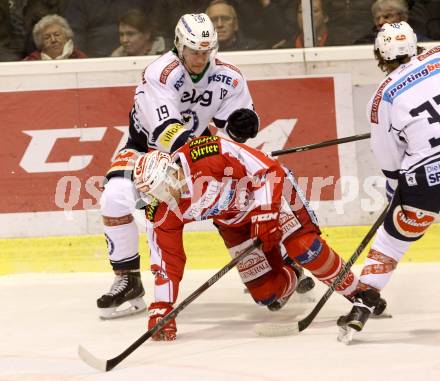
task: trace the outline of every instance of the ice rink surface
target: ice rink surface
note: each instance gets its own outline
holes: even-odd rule
[[[350,309],[348,302],[337,294],[333,295],[311,326],[297,336],[266,338],[255,336],[254,327],[256,323],[271,322],[288,323],[296,320],[311,310],[325,290],[321,284],[308,296],[295,296],[283,310],[274,313],[253,303],[245,292],[234,269],[178,315],[178,341],[169,343],[148,341],[110,372],[100,373],[79,360],[76,349],[80,343],[99,358],[108,359],[117,356],[145,332],[146,322],[145,314],[109,321],[98,320],[95,299],[110,286],[113,278],[111,273],[41,274],[11,275],[0,277],[0,381],[7,381],[105,381],[161,381],[251,381],[374,380],[401,380],[440,381],[440,264],[400,264],[383,295],[388,301],[393,319],[370,320],[365,328],[349,346],[337,342],[335,320]],[[186,272],[182,285],[179,302],[214,274],[216,270],[195,270]],[[151,277],[146,271],[142,276],[147,293],[145,300],[150,301]]]

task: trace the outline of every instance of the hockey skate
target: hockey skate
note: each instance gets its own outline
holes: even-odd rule
[[[141,276],[139,271],[127,271],[119,270],[115,272],[116,276],[109,292],[103,295],[97,300],[97,304],[100,314],[100,318],[105,320],[109,319],[113,319],[138,313],[144,311],[146,308],[146,304],[142,298],[145,293],[141,280]],[[120,307],[127,302],[131,305],[126,308]]]
[[[288,294],[282,297],[267,305],[267,308],[271,311],[277,311],[281,309],[288,301],[293,294],[295,290],[296,289],[292,289],[292,291]]]
[[[313,289],[315,285],[314,280],[310,277],[306,276],[302,268],[294,264],[290,264],[294,271],[297,277],[297,284],[295,289],[293,289],[291,293],[271,303],[266,307],[271,311],[277,311],[281,309],[288,301],[295,291],[299,294],[303,294]]]
[[[295,291],[299,294],[303,294],[311,290],[315,287],[315,283],[313,279],[305,274],[303,268],[295,264],[291,264],[291,266],[295,272],[297,276],[298,280],[298,283]]]
[[[386,301],[380,298],[380,294],[376,291],[372,289],[370,289],[363,291],[359,291],[354,297],[353,307],[347,315],[340,316],[336,323],[339,326],[338,341],[348,344],[352,341],[354,333],[362,330],[371,314],[374,314],[375,309],[378,307],[377,314],[382,313],[386,307]]]
[[[380,298],[378,303],[374,310],[372,315],[369,317],[372,319],[381,319],[392,318],[392,314],[391,313],[387,307],[387,303],[385,299],[381,298]]]
[[[385,299],[381,298],[380,298],[378,303],[375,308],[373,312],[370,316],[370,319],[377,319],[392,318],[392,315],[387,307],[387,303]],[[346,298],[349,302],[353,303],[355,302],[355,298],[353,297],[346,296]]]

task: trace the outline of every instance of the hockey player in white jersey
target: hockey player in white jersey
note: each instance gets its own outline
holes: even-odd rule
[[[125,146],[118,154],[106,176],[108,180],[101,198],[101,209],[110,262],[116,275],[115,280],[109,292],[103,295],[96,301],[102,318],[112,318],[145,310],[145,304],[142,299],[144,291],[140,277],[140,260],[138,250],[138,231],[132,214],[136,206],[137,195],[131,179],[135,161],[139,155],[150,150],[159,150],[169,153],[173,152],[194,136],[209,135],[208,125],[212,120],[218,128],[224,128],[230,137],[240,143],[256,136],[259,126],[259,118],[253,110],[253,104],[245,78],[236,67],[217,58],[217,34],[208,16],[204,14],[186,14],[181,17],[177,24],[175,32],[175,48],[150,64],[144,71],[134,97],[134,105],[130,113],[129,137]],[[129,309],[117,311],[118,307],[127,301],[133,305]]]
[[[378,33],[375,44],[375,52],[380,66],[388,75],[378,88],[368,105],[367,111],[371,126],[371,146],[377,161],[387,180],[389,191],[394,192],[387,215],[372,245],[363,268],[352,309],[348,314],[339,318],[338,325],[347,332],[349,328],[360,331],[374,309],[381,291],[387,283],[400,260],[411,244],[421,238],[440,212],[440,47],[436,47],[424,53],[422,49],[417,47],[417,39],[411,27],[405,21],[394,24],[384,24]]]

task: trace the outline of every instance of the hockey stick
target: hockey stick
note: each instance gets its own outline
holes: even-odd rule
[[[276,336],[285,336],[294,335],[306,329],[313,321],[337,287],[345,278],[347,274],[375,234],[377,230],[383,222],[388,211],[388,205],[372,226],[359,245],[353,254],[346,263],[337,277],[310,313],[302,319],[292,324],[267,324],[263,323],[255,325],[255,331],[258,335],[271,337]]]
[[[198,288],[167,315],[165,317],[158,321],[156,325],[146,332],[125,350],[117,356],[109,360],[105,360],[97,358],[81,345],[79,346],[78,351],[79,357],[86,363],[92,367],[105,372],[109,371],[112,369],[127,357],[142,344],[167,324],[167,322],[174,318],[185,308],[205,291],[215,283],[235,266],[239,262],[261,244],[259,241],[256,241],[233,259]]]
[[[334,145],[361,140],[370,138],[372,134],[368,133],[364,133],[366,134],[361,134],[343,138],[325,141],[320,143],[311,144],[279,150],[271,152],[271,156],[278,156],[291,153],[307,151],[310,150],[329,146]]]

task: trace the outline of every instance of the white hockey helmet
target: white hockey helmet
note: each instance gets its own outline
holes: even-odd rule
[[[403,21],[402,22],[389,24],[387,23],[383,24],[377,35],[375,42],[375,50],[379,50],[381,56],[385,61],[393,60],[401,56],[407,56],[411,57],[417,55],[417,37],[413,30],[407,22]]]
[[[175,175],[174,174],[180,167],[174,162],[169,154],[156,150],[140,156],[136,161],[133,176],[134,183],[142,198],[145,198],[147,202],[151,201],[150,197],[154,197],[169,204],[173,198],[170,194],[169,187],[172,187],[176,189],[180,188],[180,184]]]
[[[175,38],[174,42],[180,58],[182,58],[183,47],[185,46],[194,50],[211,50],[216,51],[218,47],[217,33],[208,15],[201,13],[199,14],[186,14],[181,17],[178,22],[175,29]]]

